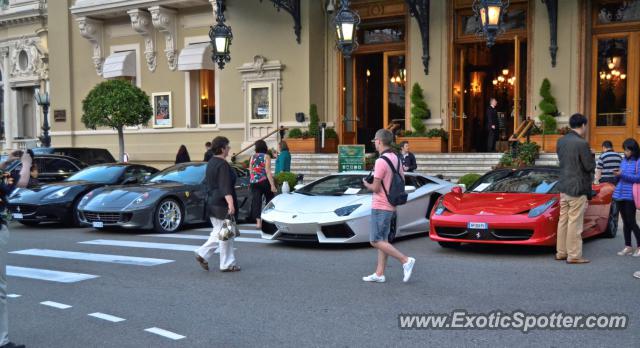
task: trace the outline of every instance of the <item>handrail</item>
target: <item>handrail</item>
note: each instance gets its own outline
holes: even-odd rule
[[[278,132],[282,132],[280,134],[281,139],[284,138],[284,132],[288,130],[288,128],[283,126],[280,126],[280,128],[273,131],[264,136],[256,141],[261,140],[263,140],[269,137]],[[253,148],[255,144],[255,140],[253,144],[242,149],[237,153],[234,153],[231,158],[232,163],[233,161],[234,163],[237,157],[237,156]]]
[[[520,138],[527,136],[532,128],[533,128],[535,124],[533,120],[529,119],[528,118],[525,122],[521,123],[509,140],[511,142],[518,142]]]

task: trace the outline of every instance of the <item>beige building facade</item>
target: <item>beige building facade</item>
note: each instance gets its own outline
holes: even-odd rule
[[[473,15],[471,0],[444,1],[366,0],[352,1],[351,8],[357,11],[362,19],[357,33],[360,47],[347,59],[335,48],[335,30],[331,21],[340,0],[295,0],[288,3],[299,4],[300,34],[296,35],[294,17],[283,9],[278,11],[273,1],[225,0],[226,24],[232,28],[231,60],[222,70],[212,62],[208,31],[215,22],[216,0],[65,0],[45,1],[8,0],[10,10],[22,2],[39,3],[37,19],[31,23],[1,22],[2,48],[9,47],[8,68],[13,64],[11,47],[17,38],[33,43],[41,63],[29,82],[35,87],[36,76],[50,80],[52,137],[54,146],[105,147],[117,154],[117,134],[111,129],[88,130],[82,123],[82,100],[95,85],[108,78],[127,79],[148,93],[156,113],[150,123],[125,129],[126,150],[131,160],[166,166],[173,161],[179,145],[185,144],[196,161],[203,155],[205,142],[220,134],[231,138],[234,153],[282,126],[303,128],[308,125],[310,104],[317,104],[321,121],[337,130],[341,143],[367,143],[375,130],[394,122],[410,129],[410,90],[415,82],[423,88],[431,117],[424,121],[428,128],[443,128],[449,135],[448,151],[483,152],[483,121],[489,97],[498,97],[503,135],[508,137],[524,118],[538,118],[539,88],[546,77],[557,102],[559,128],[565,125],[571,113],[582,112],[590,118],[590,139],[595,147],[606,137],[618,142],[639,132],[640,55],[640,1],[563,0],[557,1],[511,0],[505,21],[505,30],[491,49],[487,48],[485,39],[476,35],[478,24]],[[5,88],[3,114],[6,129],[18,114],[6,102],[17,89]],[[412,16],[413,5],[428,4],[428,13],[420,12]],[[554,58],[549,51],[553,39],[558,47]],[[35,111],[34,126],[41,124],[41,116]],[[296,113],[305,113],[304,123],[297,120]],[[277,139],[274,135],[267,139],[273,147]],[[557,14],[557,31],[550,19]],[[48,46],[41,29],[48,29]],[[7,77],[2,63],[3,84]]]

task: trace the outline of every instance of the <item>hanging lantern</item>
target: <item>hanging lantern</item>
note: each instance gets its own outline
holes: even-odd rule
[[[230,51],[229,47],[233,37],[231,27],[224,24],[225,20],[224,13],[224,4],[222,0],[216,0],[216,18],[217,24],[210,29],[209,35],[213,50],[212,58],[214,62],[217,62],[219,68],[224,70],[225,63],[230,62]]]
[[[342,0],[340,9],[339,9],[334,18],[334,24],[337,34],[337,47],[343,54],[346,58],[350,57],[351,53],[356,50],[358,46],[356,34],[358,24],[360,23],[360,18],[358,14],[349,8],[350,0]]]
[[[502,24],[505,13],[509,5],[509,0],[502,1],[500,0],[474,0],[472,7],[477,18],[479,17],[481,28],[479,34],[480,34],[486,37],[488,47],[492,47],[495,43],[496,37],[503,31]]]

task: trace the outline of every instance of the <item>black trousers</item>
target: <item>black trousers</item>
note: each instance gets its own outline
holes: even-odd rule
[[[250,187],[252,196],[251,207],[250,221],[254,221],[260,217],[262,209],[262,204],[263,196],[265,199],[265,203],[269,203],[273,198],[274,194],[271,190],[269,180],[263,180],[263,181],[253,184],[252,183]]]
[[[617,201],[617,205],[619,209],[622,216],[623,224],[623,229],[625,242],[625,246],[632,246],[632,240],[631,233],[635,234],[636,243],[640,242],[640,228],[636,221],[636,207],[634,201]]]
[[[487,132],[487,152],[495,152],[496,148],[496,130],[494,129],[488,129]]]

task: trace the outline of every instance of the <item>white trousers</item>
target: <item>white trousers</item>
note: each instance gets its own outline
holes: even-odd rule
[[[222,229],[224,221],[216,218],[210,217],[213,228],[209,238],[200,248],[196,249],[196,253],[207,261],[212,257],[215,252],[216,246],[218,246],[220,257],[220,270],[228,269],[236,264],[233,246],[233,238],[226,241],[220,241],[218,238],[218,232]]]
[[[7,247],[9,236],[9,231],[6,225],[0,225],[0,346],[7,344],[9,342],[8,335],[8,322],[7,299],[6,265],[7,251]]]

